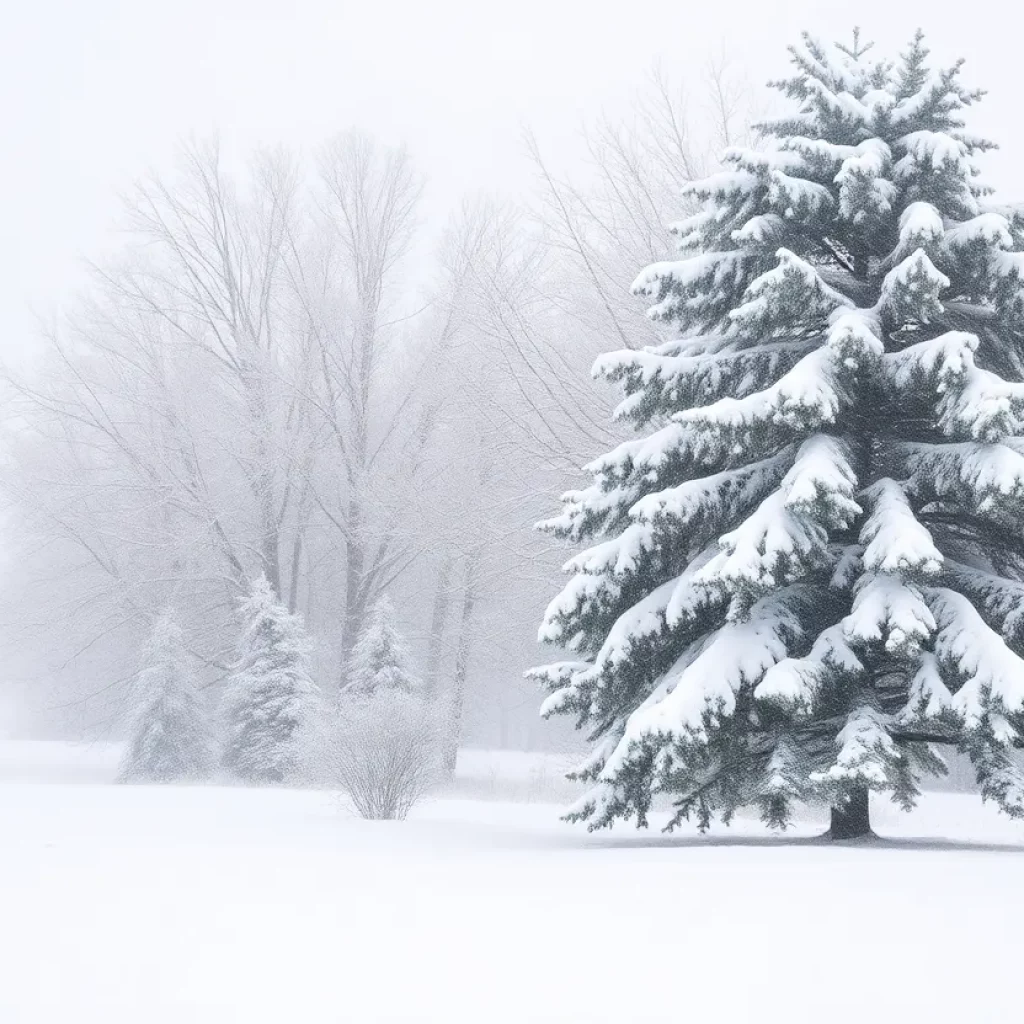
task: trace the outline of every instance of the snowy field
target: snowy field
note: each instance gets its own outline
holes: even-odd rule
[[[366,823],[353,818],[333,793],[217,788],[146,788],[109,786],[116,748],[9,743],[0,749],[0,1020],[5,1024],[201,1024],[346,1024],[435,1021],[476,1024],[555,1022],[901,1022],[980,1024],[1020,1020],[1017,974],[1024,945],[1024,827],[1000,818],[969,797],[934,793],[911,818],[878,806],[875,819],[886,840],[857,848],[767,838],[755,822],[741,822],[706,839],[689,834],[669,838],[624,829],[594,837],[557,821],[558,806],[541,799],[557,787],[558,759],[467,752],[454,792],[426,803],[406,823]]]

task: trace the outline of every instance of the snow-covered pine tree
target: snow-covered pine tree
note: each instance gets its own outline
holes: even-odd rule
[[[133,708],[130,716],[128,741],[119,769],[119,782],[171,782],[201,779],[209,774],[216,760],[209,723],[209,710],[200,692],[185,649],[182,632],[171,612],[165,612],[155,623],[144,652],[142,667],[133,686]]]
[[[318,691],[309,673],[310,642],[300,618],[291,614],[277,599],[264,575],[255,580],[241,610],[244,626],[238,662],[224,694],[225,745],[223,755],[223,766],[239,779],[255,784],[272,784],[292,781],[302,769],[312,741],[319,709]]]
[[[671,794],[676,811],[668,827],[694,814],[702,827],[744,805],[759,805],[765,822],[784,827],[795,802],[822,801],[832,808],[833,838],[869,833],[869,791],[912,807],[922,775],[943,770],[935,745],[957,747],[973,762],[981,794],[1013,816],[1024,815],[1024,781],[1010,754],[1024,734],[1024,393],[1024,213],[994,204],[977,176],[976,157],[990,144],[964,131],[963,111],[981,96],[960,85],[959,67],[933,71],[920,35],[897,62],[875,61],[867,46],[824,46],[807,36],[791,51],[795,72],[777,85],[797,109],[764,127],[764,148],[728,151],[724,170],[689,188],[698,210],[675,227],[682,257],[646,268],[633,287],[656,302],[649,315],[671,327],[675,338],[654,349],[614,353],[597,361],[595,373],[625,387],[618,415],[644,433],[592,463],[593,485],[565,496],[563,514],[543,525],[561,538],[597,542],[568,563],[569,583],[547,610],[540,638],[572,651],[577,659],[533,671],[551,691],[542,711],[573,714],[598,742],[577,775],[591,784],[569,817],[597,827],[632,816],[644,825],[654,793]]]
[[[410,669],[410,662],[404,639],[396,628],[394,607],[386,595],[379,598],[370,611],[368,621],[352,651],[348,669],[348,682],[345,688],[346,694],[368,696],[384,691],[392,691],[410,694],[420,690],[420,683]]]

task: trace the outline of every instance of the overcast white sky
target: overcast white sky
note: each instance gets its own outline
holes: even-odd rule
[[[804,27],[821,36],[847,38],[854,23],[887,48],[899,48],[920,23],[938,56],[968,58],[967,80],[991,90],[974,127],[1000,140],[1003,150],[989,160],[989,180],[1014,197],[1024,198],[1024,121],[1021,117],[1021,38],[1024,16],[1011,0],[911,3],[900,0],[743,2],[528,0],[500,4],[478,0],[26,0],[8,4],[0,44],[0,181],[4,205],[0,231],[0,352],[15,353],[34,330],[31,307],[46,311],[69,296],[80,280],[80,261],[108,245],[117,209],[115,193],[148,167],[166,166],[177,139],[218,129],[232,149],[279,141],[309,147],[338,129],[359,125],[389,142],[406,141],[431,183],[431,210],[442,211],[466,191],[520,189],[530,182],[520,143],[521,125],[529,124],[545,144],[566,149],[582,118],[623,100],[659,60],[670,70],[698,75],[710,52],[723,46],[756,85],[784,71],[786,46]]]

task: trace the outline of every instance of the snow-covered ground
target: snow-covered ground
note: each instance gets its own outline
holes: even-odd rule
[[[1022,951],[1024,826],[1002,819],[969,797],[932,793],[913,817],[876,807],[877,824],[888,840],[855,848],[766,838],[757,823],[742,821],[707,838],[620,830],[595,836],[558,822],[554,803],[511,803],[508,792],[536,800],[558,759],[468,753],[455,792],[425,804],[406,823],[366,823],[353,818],[332,793],[275,790],[119,787],[105,784],[117,750],[20,744],[0,747],[0,1019],[7,1024],[84,1022],[166,1024],[355,1024],[383,1021],[489,1024],[549,1022],[828,1022],[1004,1024],[1020,1019],[1017,973]]]

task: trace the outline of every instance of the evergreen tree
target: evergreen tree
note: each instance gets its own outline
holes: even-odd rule
[[[130,721],[128,743],[119,768],[119,780],[125,782],[169,782],[200,779],[208,775],[214,765],[214,753],[209,727],[209,712],[199,690],[184,647],[182,632],[170,613],[165,613],[155,624],[145,650],[142,667],[134,686],[134,705]]]
[[[560,537],[594,544],[567,564],[572,577],[546,613],[540,638],[572,651],[576,658],[533,671],[551,691],[543,713],[573,713],[598,742],[577,775],[591,784],[569,817],[597,827],[631,816],[643,825],[655,792],[674,796],[672,826],[694,814],[702,827],[744,805],[758,805],[766,823],[785,827],[795,802],[824,802],[832,808],[832,837],[867,834],[869,791],[912,807],[923,775],[943,771],[936,747],[955,747],[970,757],[982,795],[1013,816],[1024,816],[1024,779],[1010,755],[1024,728],[1024,384],[1024,211],[996,205],[979,179],[976,159],[990,144],[964,131],[963,112],[981,96],[960,84],[960,66],[933,71],[920,34],[898,62],[876,61],[868,46],[824,46],[807,36],[791,50],[794,73],[776,85],[796,109],[763,127],[763,148],[729,150],[722,171],[688,189],[696,211],[675,227],[682,258],[643,270],[633,289],[656,302],[649,315],[671,327],[673,337],[659,347],[601,357],[594,372],[625,388],[617,416],[643,433],[592,463],[593,485],[565,495],[562,515],[542,525]]]
[[[224,714],[226,733],[223,764],[237,778],[256,785],[289,782],[302,770],[312,742],[318,709],[318,694],[309,672],[310,642],[300,619],[280,604],[264,576],[253,582],[249,596],[242,608],[244,626],[239,659],[224,696]]]
[[[352,651],[349,667],[349,681],[345,693],[371,696],[381,692],[391,691],[412,694],[420,689],[420,684],[411,671],[409,658],[404,640],[394,625],[394,608],[386,596],[382,596],[371,609],[368,622]]]

